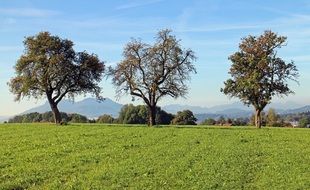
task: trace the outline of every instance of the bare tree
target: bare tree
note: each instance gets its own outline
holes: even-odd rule
[[[116,88],[116,92],[119,97],[125,93],[142,99],[148,107],[149,115],[149,126],[156,125],[156,106],[159,100],[165,96],[170,96],[174,98],[183,97],[185,96],[188,90],[186,82],[190,80],[190,73],[197,73],[193,64],[196,58],[193,51],[190,49],[182,49],[180,42],[176,37],[172,35],[170,30],[162,30],[157,35],[155,44],[151,45],[143,43],[139,40],[134,39],[125,46],[123,53],[124,59],[114,68],[110,67],[107,75],[112,76],[112,81]]]

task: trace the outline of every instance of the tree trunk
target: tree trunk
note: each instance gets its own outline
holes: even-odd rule
[[[53,113],[55,124],[60,124],[62,120],[61,115],[57,106],[58,105],[51,105],[51,108]]]
[[[261,112],[262,110],[256,108],[255,113],[255,125],[257,128],[261,128],[262,123],[261,118]]]
[[[52,94],[47,92],[46,91],[46,95],[52,111],[53,112],[54,120],[55,124],[61,124],[62,119],[61,116],[61,115],[57,106],[57,104],[52,98]]]
[[[149,106],[149,118],[148,125],[151,126],[156,125],[156,105],[154,106]]]

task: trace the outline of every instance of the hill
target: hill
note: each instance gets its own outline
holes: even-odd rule
[[[293,114],[306,112],[310,112],[310,105],[306,105],[308,106],[299,107],[301,108],[291,109],[285,110],[280,113],[282,114]]]

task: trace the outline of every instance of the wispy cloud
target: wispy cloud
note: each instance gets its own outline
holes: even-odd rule
[[[162,1],[164,0],[141,0],[143,1],[139,0],[141,1],[136,1],[126,4],[121,5],[117,7],[116,6],[116,10],[120,10],[127,9],[135,8],[148,5],[151,4],[157,3]]]
[[[0,8],[0,15],[16,16],[23,17],[45,17],[54,16],[60,14],[60,12],[52,10],[41,9],[33,8]]]

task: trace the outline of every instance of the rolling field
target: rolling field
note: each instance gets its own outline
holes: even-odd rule
[[[71,124],[67,126],[57,126],[46,124],[0,124],[0,189],[310,189],[310,129],[293,129],[267,128],[259,130],[252,128],[213,128],[209,127],[201,128],[179,128],[175,127],[149,128],[141,126],[116,126]]]

